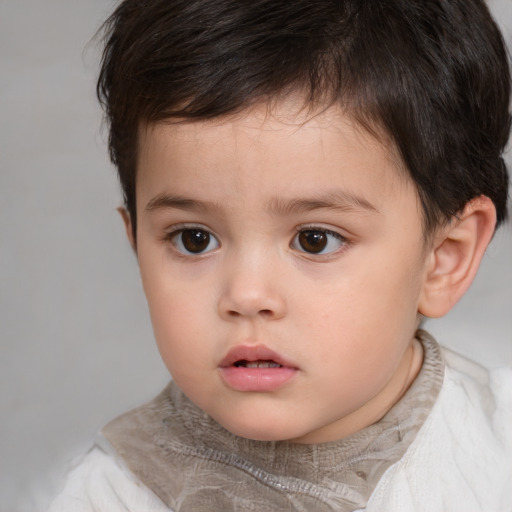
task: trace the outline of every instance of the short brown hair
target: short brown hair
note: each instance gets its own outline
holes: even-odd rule
[[[506,216],[508,174],[502,155],[509,133],[510,74],[504,41],[483,0],[123,0],[104,25],[105,46],[97,90],[110,124],[109,153],[118,170],[126,205],[136,230],[135,190],[137,139],[139,125],[173,118],[208,119],[240,111],[254,103],[297,90],[304,92],[309,103],[342,103],[365,128],[380,127],[392,138],[417,188],[422,203],[426,232],[455,215],[471,199],[483,194],[493,200],[499,224]]]

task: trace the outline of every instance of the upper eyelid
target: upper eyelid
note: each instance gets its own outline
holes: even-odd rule
[[[312,253],[310,254],[305,251],[299,251],[307,257],[314,258],[315,261],[329,261],[333,258],[345,252],[352,244],[351,240],[335,229],[317,224],[303,224],[295,227],[295,234],[292,238],[289,243],[290,248],[297,250],[294,243],[301,232],[308,231],[318,231],[326,233],[338,239],[340,247],[326,253]],[[224,245],[221,241],[220,237],[211,229],[203,224],[191,222],[180,222],[167,227],[161,241],[167,243],[171,242],[174,245],[173,239],[182,232],[188,229],[194,229],[207,232],[217,241],[217,248],[204,252],[196,253],[185,253],[175,247],[176,253],[181,257],[193,257],[198,260],[203,257],[220,248]]]
[[[299,251],[300,254],[309,259],[320,262],[321,261],[330,261],[345,252],[352,244],[352,243],[347,237],[335,230],[327,227],[316,224],[309,224],[307,225],[301,225],[296,227],[296,232],[290,243],[291,248]],[[338,249],[324,253],[309,253],[306,251],[298,250],[294,245],[300,233],[306,231],[318,231],[326,233],[338,239],[340,246]]]
[[[217,234],[211,229],[203,224],[190,222],[184,222],[182,223],[177,223],[165,228],[163,235],[161,237],[162,242],[169,241],[181,232],[185,231],[189,229],[193,229],[209,233],[212,237],[216,239],[219,244],[219,246],[222,245],[220,239],[219,235]]]
[[[347,240],[347,237],[338,231],[334,228],[332,228],[316,224],[310,224],[312,225],[305,224],[307,225],[301,225],[296,227],[296,234],[305,231],[319,231],[334,235],[340,238],[340,239]]]
[[[161,241],[167,244],[174,246],[173,251],[181,258],[189,258],[191,257],[198,260],[219,248],[222,245],[218,236],[209,229],[204,227],[204,225],[193,223],[177,223],[167,228],[164,234],[161,238]],[[178,248],[174,240],[187,230],[192,230],[203,231],[216,241],[217,247],[216,247],[207,251],[196,252],[198,253],[188,251],[184,252]]]
[[[165,232],[166,236],[172,235],[177,233],[181,231],[184,231],[188,229],[194,229],[204,231],[209,233],[218,238],[215,232],[210,228],[201,223],[186,222],[174,224],[166,228],[165,227]]]
[[[209,233],[219,239],[219,235],[214,230],[203,224],[191,222],[182,222],[170,226],[165,229],[165,235],[166,237],[188,229],[192,229],[203,230]],[[334,228],[329,227],[318,224],[303,224],[295,227],[295,233],[299,233],[303,231],[320,231],[328,233],[338,237],[344,240],[348,238]]]

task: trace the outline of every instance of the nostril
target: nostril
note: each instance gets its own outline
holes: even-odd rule
[[[259,315],[266,318],[274,316],[274,312],[272,310],[268,309],[263,309],[258,311],[258,315]],[[226,313],[232,318],[237,318],[241,316],[246,316],[241,313],[235,310],[230,310]]]

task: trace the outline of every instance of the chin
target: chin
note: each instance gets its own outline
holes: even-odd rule
[[[220,421],[216,419],[224,428],[233,434],[243,438],[259,441],[285,441],[301,437],[301,433],[290,429],[289,421],[286,425],[280,425],[277,421],[270,419],[268,421],[262,422],[260,417],[259,421],[255,421],[251,422],[246,419],[242,421]]]

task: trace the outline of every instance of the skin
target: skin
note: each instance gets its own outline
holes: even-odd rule
[[[415,187],[402,169],[389,143],[384,145],[356,127],[349,117],[334,107],[312,117],[300,110],[299,103],[291,98],[269,110],[262,104],[235,116],[201,122],[161,123],[140,129],[137,184],[137,256],[159,351],[174,380],[190,399],[232,433],[252,439],[321,443],[343,438],[379,420],[405,392],[421,368],[422,350],[414,336],[419,320],[418,309],[433,262],[432,252],[425,247],[420,207]],[[264,345],[284,358],[297,370],[286,384],[271,392],[241,392],[228,387],[221,377],[220,362],[232,348],[241,345]],[[210,241],[203,253],[187,253],[182,236],[184,228],[210,234]],[[329,243],[321,254],[309,252],[300,243],[298,233],[311,230]],[[125,215],[128,233],[131,229],[129,218]]]

